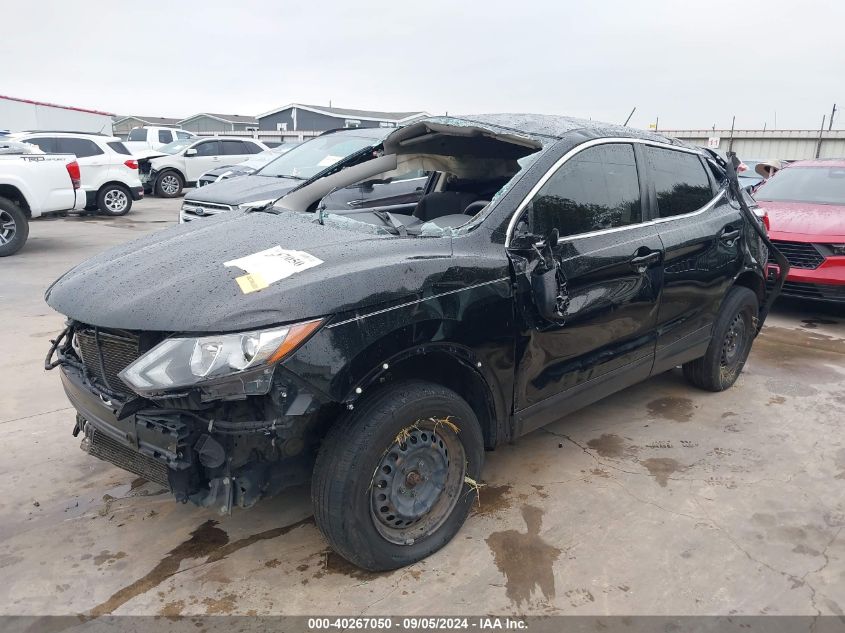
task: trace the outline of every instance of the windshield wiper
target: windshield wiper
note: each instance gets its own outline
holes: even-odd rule
[[[284,178],[298,180],[305,180],[305,178],[303,177],[291,175],[279,174],[274,177],[279,178]]]
[[[244,210],[246,213],[250,213],[259,212],[272,214],[277,215],[281,214],[283,212],[281,210],[274,207],[275,201],[264,206],[254,207],[250,207]]]
[[[384,222],[388,226],[393,229],[392,233],[399,236],[406,237],[408,234],[407,230],[404,224],[400,222],[388,212],[376,209],[371,209],[372,213]]]

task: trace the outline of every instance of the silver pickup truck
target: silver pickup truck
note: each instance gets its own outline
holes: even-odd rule
[[[84,208],[86,197],[83,191],[79,189],[80,179],[80,168],[73,154],[44,154],[33,146],[0,139],[0,257],[12,255],[21,249],[27,240],[30,220],[46,215]]]

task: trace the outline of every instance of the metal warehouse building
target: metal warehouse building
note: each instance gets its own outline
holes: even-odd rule
[[[418,118],[428,116],[427,112],[385,112],[316,106],[292,103],[257,116],[260,131],[290,132],[302,130],[315,131],[324,131],[341,128],[376,127],[394,127],[406,124]]]
[[[209,113],[199,113],[181,120],[179,124],[181,128],[198,134],[219,133],[223,133],[237,131],[250,131],[258,129],[258,122],[255,117],[250,116]]]
[[[0,131],[57,130],[108,134],[112,133],[113,114],[105,112],[11,97],[0,95]]]
[[[818,130],[732,130],[705,129],[707,130],[660,130],[659,133],[681,139],[692,144],[713,148],[722,153],[730,150],[735,151],[741,159],[756,160],[772,159],[789,160],[820,158],[845,158],[845,130],[822,131]]]

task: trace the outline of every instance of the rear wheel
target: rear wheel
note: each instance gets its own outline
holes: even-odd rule
[[[332,428],[323,443],[315,467],[312,488],[312,500],[317,524],[335,551],[357,566],[373,571],[390,570],[416,562],[441,548],[452,539],[464,522],[476,497],[474,482],[479,477],[484,455],[483,439],[475,413],[459,395],[441,386],[420,381],[396,383],[379,392]]]
[[[127,188],[121,185],[115,184],[109,184],[102,187],[97,194],[97,206],[100,212],[112,216],[122,216],[127,214],[131,208],[132,204],[131,194]]]
[[[15,203],[5,198],[0,198],[0,257],[12,255],[21,249],[27,240],[29,228],[27,218],[25,214]]]
[[[184,186],[184,182],[180,174],[172,170],[166,171],[157,178],[155,186],[156,195],[166,198],[173,198],[180,195]]]
[[[703,389],[716,392],[725,390],[734,384],[742,370],[749,354],[756,334],[756,317],[758,313],[758,301],[754,292],[747,288],[736,286],[731,289],[724,301],[714,327],[710,343],[704,356],[683,365],[684,376],[692,384]]]

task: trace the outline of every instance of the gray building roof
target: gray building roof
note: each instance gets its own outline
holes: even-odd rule
[[[202,112],[191,116],[181,120],[180,124],[199,117],[207,117],[230,123],[237,123],[255,125],[258,123],[256,117],[232,114],[223,114]]]
[[[286,105],[258,115],[258,119],[269,116],[290,108],[297,108],[317,113],[340,118],[354,118],[359,119],[395,122],[399,122],[428,115],[425,111],[404,112],[388,112],[332,107],[328,107],[296,103],[291,103]]]
[[[181,119],[177,118],[134,115],[119,115],[114,117],[114,122],[119,123],[127,119],[135,119],[152,126],[166,126],[168,127],[177,125]]]

